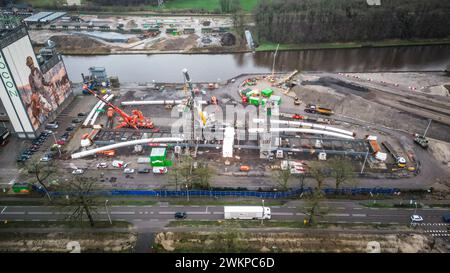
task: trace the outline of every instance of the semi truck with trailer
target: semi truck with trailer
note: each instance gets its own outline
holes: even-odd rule
[[[258,220],[265,219],[271,219],[271,210],[269,207],[263,206],[224,206],[224,219],[232,219],[247,220],[260,219]]]
[[[305,109],[305,112],[310,113],[317,114],[315,113],[326,115],[332,115],[333,113],[333,111],[331,109],[318,106],[319,105],[309,104],[308,104]]]

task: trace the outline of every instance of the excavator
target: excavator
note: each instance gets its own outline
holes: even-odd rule
[[[87,84],[83,85],[83,90],[87,91],[93,95],[98,99],[103,102],[108,106],[108,117],[112,116],[113,111],[121,116],[122,120],[114,129],[118,129],[124,127],[131,127],[137,130],[140,128],[144,128],[153,129],[154,127],[153,122],[149,119],[145,117],[141,111],[134,109],[131,116],[126,113],[118,107],[104,99],[95,92],[89,88]]]

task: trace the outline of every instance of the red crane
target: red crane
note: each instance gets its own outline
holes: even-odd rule
[[[151,129],[154,128],[153,122],[149,119],[143,116],[142,112],[138,110],[134,109],[131,116],[126,113],[118,107],[104,99],[86,85],[83,85],[83,89],[95,96],[96,98],[105,103],[108,107],[112,108],[114,112],[118,113],[122,119],[121,123],[114,128],[116,129],[121,128],[127,126],[140,130],[137,128],[147,128]]]

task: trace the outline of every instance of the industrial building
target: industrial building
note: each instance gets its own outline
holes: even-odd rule
[[[26,27],[21,23],[14,26],[8,25],[7,29],[2,30],[2,37],[0,41],[0,73],[1,77],[0,90],[0,114],[4,126],[19,138],[25,138],[34,139],[44,128],[46,123],[51,120],[66,107],[73,97],[71,86],[62,57],[54,49],[54,44],[48,43],[48,48],[41,52],[46,52],[45,56],[35,55]]]

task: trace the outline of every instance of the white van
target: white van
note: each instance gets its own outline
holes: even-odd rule
[[[127,167],[127,163],[123,163],[125,162],[121,160],[115,160],[112,162],[112,166],[118,168],[125,168]]]
[[[168,172],[167,168],[165,167],[153,167],[153,173],[156,174],[164,174]]]

